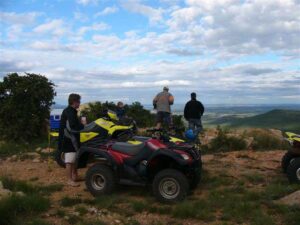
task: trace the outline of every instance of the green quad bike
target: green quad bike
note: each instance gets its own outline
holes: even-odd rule
[[[287,152],[285,154],[282,159],[281,165],[284,173],[286,173],[288,178],[291,183],[296,183],[300,184],[300,135],[294,133],[288,132],[285,133],[287,137],[285,139],[290,143],[291,147],[291,149]]]

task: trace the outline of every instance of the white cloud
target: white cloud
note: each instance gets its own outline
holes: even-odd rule
[[[86,32],[91,31],[101,31],[106,30],[110,28],[110,26],[105,23],[101,22],[103,23],[95,23],[90,26],[84,26],[80,28],[79,27],[78,34],[80,35],[84,35]]]
[[[61,36],[67,32],[67,26],[65,25],[63,20],[59,19],[54,19],[50,21],[40,25],[34,28],[33,31],[40,34],[49,33],[50,33],[57,36]]]
[[[95,17],[105,16],[106,15],[115,13],[119,10],[118,7],[114,6],[110,6],[112,7],[107,7],[101,11],[95,14]]]
[[[77,3],[85,6],[91,4],[96,4],[94,5],[98,4],[98,0],[76,0]]]
[[[4,23],[16,25],[29,25],[35,22],[38,16],[39,16],[43,13],[33,12],[25,13],[7,12],[0,12],[0,23]]]
[[[163,23],[163,14],[164,10],[161,8],[154,8],[150,6],[143,4],[138,0],[123,0],[122,2],[122,6],[129,11],[136,13],[141,14],[147,17],[148,17],[149,20],[151,24]]]

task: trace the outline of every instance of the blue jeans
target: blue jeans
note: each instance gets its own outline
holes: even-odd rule
[[[189,119],[189,129],[192,129],[197,136],[203,129],[201,119]]]

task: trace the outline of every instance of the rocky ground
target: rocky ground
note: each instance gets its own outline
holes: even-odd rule
[[[286,224],[286,215],[282,208],[278,209],[283,204],[293,205],[292,207],[300,206],[300,193],[294,191],[299,190],[299,186],[289,186],[288,182],[280,167],[280,162],[284,151],[280,150],[266,151],[238,151],[225,153],[207,154],[203,156],[203,181],[192,195],[183,203],[171,206],[158,204],[151,195],[150,189],[144,188],[120,186],[118,191],[114,195],[95,200],[86,189],[83,181],[79,187],[70,187],[66,185],[65,170],[57,165],[47,155],[53,149],[38,149],[35,152],[12,156],[0,161],[0,177],[9,177],[15,180],[22,180],[34,185],[44,185],[62,184],[62,189],[49,194],[51,205],[50,210],[37,216],[50,224],[127,224],[213,224]],[[242,210],[233,206],[237,203],[232,200],[249,201],[249,209]],[[298,224],[293,220],[300,218],[300,211],[297,207],[289,224]],[[252,215],[252,212],[263,219],[255,220],[246,214]],[[0,186],[3,195],[9,194],[10,190],[5,190]],[[83,177],[86,170],[84,169],[79,171]],[[243,214],[237,218],[234,213]],[[246,198],[240,193],[245,193]],[[286,196],[292,192],[292,196]]]

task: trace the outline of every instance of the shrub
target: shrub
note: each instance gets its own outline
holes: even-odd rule
[[[50,112],[50,108],[53,103],[53,99],[55,95],[54,84],[45,77],[40,75],[32,74],[27,74],[24,76],[20,76],[16,73],[6,75],[0,83],[0,130],[1,138],[7,140],[14,140],[26,142],[36,139],[46,134],[46,118],[49,118]]]
[[[148,127],[153,125],[154,123],[154,117],[155,117],[150,111],[145,109],[139,102],[135,102],[130,105],[126,105],[124,106],[125,110],[127,116],[133,118],[136,122],[139,128],[140,127]],[[116,107],[115,103],[111,102],[105,102],[103,103],[99,102],[95,102],[93,103],[89,103],[88,107],[82,110],[82,114],[87,117],[88,121],[93,121],[103,116],[106,109],[107,110],[111,110],[115,111]]]
[[[254,140],[253,145],[253,149],[258,150],[266,150],[273,149],[286,148],[284,141],[279,138],[275,136],[271,133],[266,130],[256,129],[248,134],[248,135],[253,136]]]
[[[227,135],[227,131],[222,129],[221,127],[218,127],[218,134],[216,138],[212,139],[211,143],[210,144],[210,149],[214,151],[220,151],[222,152],[236,150],[242,150],[246,148],[246,141],[242,138],[233,136],[229,136]]]

